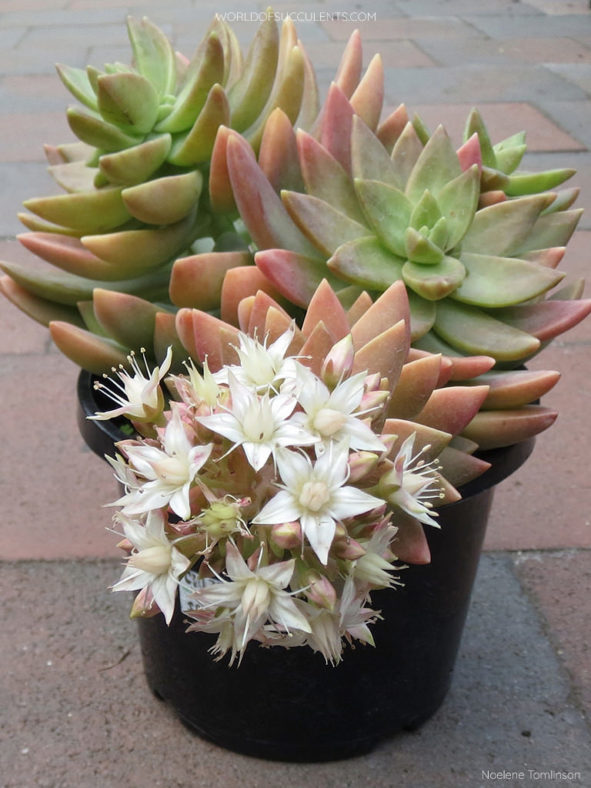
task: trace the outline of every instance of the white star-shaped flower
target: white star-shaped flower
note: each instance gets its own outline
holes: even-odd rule
[[[125,441],[118,444],[126,454],[135,472],[149,481],[140,487],[129,491],[111,505],[123,505],[123,514],[138,514],[168,506],[182,519],[188,519],[191,513],[189,495],[191,485],[197,474],[209,457],[213,447],[212,444],[193,446],[188,437],[182,422],[178,408],[172,403],[172,415],[163,434],[163,450],[153,445]]]
[[[324,451],[330,442],[339,442],[346,439],[352,450],[363,450],[382,453],[386,448],[367,423],[360,418],[364,413],[355,413],[360,405],[364,394],[365,372],[359,373],[339,383],[332,391],[315,375],[299,363],[297,374],[300,381],[298,397],[298,401],[304,412],[295,414],[293,421],[302,425],[312,434],[316,434],[321,441],[317,449],[321,446]]]
[[[293,378],[295,373],[294,359],[285,355],[293,339],[296,325],[292,326],[267,347],[265,343],[243,333],[239,334],[239,346],[236,350],[240,360],[240,365],[228,365],[217,372],[214,377],[218,383],[228,383],[229,373],[233,374],[245,386],[253,387],[257,392],[264,392],[270,389],[276,390],[281,382],[287,378]]]
[[[326,565],[337,521],[366,512],[383,504],[383,500],[353,486],[345,486],[348,476],[348,447],[344,444],[332,444],[314,463],[302,453],[285,450],[277,453],[277,465],[284,487],[263,508],[252,522],[263,525],[299,521],[306,537],[321,562]]]
[[[120,407],[88,417],[92,420],[106,420],[121,416],[127,416],[136,421],[154,421],[164,408],[164,398],[159,384],[170,368],[172,357],[172,348],[169,346],[165,359],[160,367],[156,366],[147,378],[140,368],[134,353],[127,357],[134,372],[132,376],[122,367],[117,373],[121,383],[114,380],[110,380],[119,392],[99,382],[95,382],[95,388],[103,392]],[[149,372],[148,365],[144,357],[146,371]]]
[[[231,395],[231,405],[225,411],[197,418],[198,421],[209,429],[229,439],[235,446],[242,446],[249,463],[256,471],[260,470],[278,447],[310,445],[317,441],[317,437],[312,435],[301,426],[289,419],[297,403],[296,399],[289,394],[278,394],[270,397],[268,392],[261,394],[243,385],[229,371],[228,376]]]
[[[128,560],[120,580],[112,587],[113,591],[133,591],[149,589],[154,601],[165,616],[166,622],[170,623],[174,611],[176,591],[180,576],[190,567],[190,561],[170,541],[165,533],[164,517],[160,511],[150,511],[144,524],[119,513],[115,518],[122,524],[125,535],[134,548]]]
[[[310,627],[305,617],[299,610],[290,593],[285,590],[292,577],[295,563],[294,559],[265,566],[258,566],[255,571],[250,569],[234,544],[230,540],[227,544],[225,572],[230,580],[220,578],[220,582],[211,584],[195,592],[194,599],[201,608],[208,609],[225,608],[222,612],[224,624],[227,622],[226,611],[230,612],[234,628],[233,653],[242,652],[250,639],[254,637],[268,620],[288,631],[294,629],[310,632]],[[204,624],[210,632],[216,626],[212,620],[204,620]],[[191,628],[199,629],[199,623]]]

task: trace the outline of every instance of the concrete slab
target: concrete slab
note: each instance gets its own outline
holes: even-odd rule
[[[106,588],[120,572],[116,562],[49,562],[4,564],[0,584],[6,622],[0,631],[3,703],[0,709],[5,734],[0,745],[4,788],[101,788],[159,786],[164,788],[208,785],[214,788],[298,788],[306,784],[328,788],[377,788],[437,786],[441,788],[472,788],[490,783],[486,775],[504,770],[554,770],[574,774],[571,784],[584,786],[591,771],[591,737],[581,712],[571,697],[567,677],[548,640],[538,614],[514,576],[511,558],[487,556],[483,559],[451,691],[441,710],[417,732],[396,736],[365,757],[327,764],[281,764],[233,754],[199,739],[183,727],[165,706],[152,697],[144,681],[133,622],[127,620],[128,595],[109,593]]]
[[[556,652],[572,678],[576,697],[582,707],[591,711],[591,651],[588,641],[588,634],[591,630],[591,609],[588,604],[588,596],[591,585],[591,551],[569,551],[561,553],[526,553],[515,558],[516,574],[545,620],[547,632]]]
[[[442,68],[409,68],[402,70],[386,69],[386,99],[393,103],[416,100],[422,103],[495,102],[526,102],[535,103],[539,100],[584,100],[587,94],[577,86],[565,80],[541,66],[521,65],[504,65],[493,68],[489,65],[467,64]]]

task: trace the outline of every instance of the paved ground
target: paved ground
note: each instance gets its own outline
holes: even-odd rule
[[[126,619],[127,600],[104,591],[117,575],[118,557],[102,505],[116,493],[106,466],[86,450],[77,434],[74,415],[75,367],[51,347],[46,332],[0,301],[1,476],[0,581],[1,607],[0,784],[6,788],[150,786],[393,787],[567,784],[591,785],[591,661],[589,656],[591,565],[589,381],[591,377],[591,320],[537,357],[535,367],[561,370],[564,378],[546,400],[561,410],[558,422],[539,442],[529,463],[498,489],[454,685],[444,707],[419,732],[396,737],[365,758],[325,765],[280,765],[229,754],[192,736],[151,696],[144,683],[133,624]],[[277,3],[276,11],[300,11],[299,33],[327,86],[353,23],[327,19],[328,12],[363,10],[370,18],[358,22],[368,58],[375,50],[384,53],[389,105],[403,101],[432,125],[441,120],[458,137],[468,109],[477,102],[496,140],[525,127],[531,147],[527,167],[576,166],[581,206],[591,206],[591,13],[585,0],[377,0],[362,4],[338,1]],[[125,13],[148,14],[189,54],[214,12],[256,13],[266,4],[251,0],[217,3],[179,0],[0,0],[0,258],[27,259],[13,239],[20,227],[15,215],[23,198],[52,191],[43,165],[42,142],[58,143],[70,138],[63,115],[68,98],[52,68],[56,61],[78,66],[129,59],[124,23]],[[586,274],[591,230],[591,210],[586,213],[563,266],[574,276]],[[239,20],[235,26],[244,43],[249,42],[257,23]],[[503,771],[524,773],[524,779],[498,777]]]

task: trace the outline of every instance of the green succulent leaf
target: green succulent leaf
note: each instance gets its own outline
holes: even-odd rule
[[[99,170],[110,182],[127,186],[136,185],[145,181],[156,172],[165,161],[171,146],[171,135],[163,134],[147,141],[120,151],[100,156],[99,161]]]
[[[239,131],[246,129],[255,121],[267,100],[272,88],[277,66],[279,46],[279,37],[276,24],[271,15],[269,14],[259,28],[249,48],[241,77],[232,87],[228,95],[231,111],[232,127]]]
[[[431,265],[418,264],[407,261],[402,268],[402,277],[407,285],[417,294],[430,301],[438,301],[444,298],[454,291],[464,279],[465,269],[461,262],[454,258],[448,257],[443,257],[441,262]]]
[[[408,227],[405,232],[405,242],[406,256],[408,260],[421,265],[431,266],[441,263],[444,257],[444,253],[442,249],[431,241],[423,232],[418,231],[411,227]]]
[[[527,333],[514,328],[475,307],[458,303],[450,299],[444,299],[437,304],[437,314],[434,326],[434,332],[454,348],[465,354],[485,354],[502,361],[513,361],[527,357],[536,351],[540,345],[539,340]]]
[[[502,307],[516,304],[540,295],[556,285],[565,275],[546,267],[521,259],[464,252],[460,258],[466,269],[467,275],[460,287],[453,294],[454,298],[465,303],[485,307]]]
[[[380,181],[356,179],[355,184],[356,192],[365,215],[379,237],[388,248],[397,256],[405,258],[407,254],[406,251],[405,234],[409,224],[412,211],[412,205],[406,196],[399,190]]]
[[[172,224],[181,220],[197,205],[203,184],[203,175],[197,170],[183,174],[167,176],[155,179],[124,189],[122,193],[123,200],[128,211],[137,219],[148,224],[160,225],[165,224]]]
[[[136,296],[104,289],[95,289],[93,295],[94,313],[99,324],[109,337],[114,339],[123,346],[138,350],[143,347],[152,355],[153,349],[153,339],[156,314],[162,310],[150,302]]]
[[[446,249],[451,246],[449,239],[448,221],[443,215],[435,224],[433,228],[429,230],[427,236],[430,242],[436,247],[442,249]]]
[[[395,144],[391,154],[391,158],[400,181],[401,189],[405,189],[410,176],[423,150],[423,146],[412,124],[408,122]]]
[[[434,323],[436,315],[436,302],[426,300],[409,290],[408,296],[411,320],[411,339],[413,343],[428,332],[432,327]]]
[[[488,132],[481,115],[477,109],[473,108],[467,120],[464,132],[464,141],[468,140],[475,132],[478,135],[483,165],[490,168],[495,168],[496,164],[496,157]]]
[[[0,281],[0,292],[19,309],[34,320],[43,325],[48,326],[50,322],[56,320],[68,322],[82,327],[83,323],[77,309],[71,306],[62,305],[34,294],[8,276],[1,276]]]
[[[47,221],[83,232],[88,234],[108,231],[121,226],[131,218],[121,196],[121,187],[109,187],[103,189],[86,192],[77,192],[30,199],[23,203],[26,208]]]
[[[255,151],[259,150],[266,122],[274,110],[278,108],[284,111],[293,124],[296,120],[300,110],[304,87],[304,79],[305,67],[302,49],[298,46],[294,46],[289,53],[288,57],[283,69],[278,71],[270,96],[255,122],[242,133],[249,142]]]
[[[138,74],[129,71],[124,73],[109,74],[98,77],[98,101],[99,111],[104,120],[129,130],[133,133],[146,134],[152,130],[158,114],[158,96],[152,84],[145,78]]]
[[[67,121],[74,134],[82,141],[96,148],[106,152],[118,151],[138,144],[142,140],[138,136],[126,133],[117,127],[99,117],[74,107],[70,107],[67,111]]]
[[[485,248],[490,255],[508,256],[522,251],[530,242],[532,230],[540,214],[554,199],[553,195],[541,194],[501,202],[477,211],[470,227],[462,242],[463,251],[479,253]],[[528,248],[545,248],[541,245],[537,244]],[[561,244],[551,243],[546,246],[555,246]]]
[[[574,231],[583,213],[583,209],[574,209],[540,216],[527,236],[515,252],[521,254],[534,250],[555,247],[566,246]]]
[[[175,55],[170,42],[160,29],[153,24],[145,17],[139,20],[128,16],[127,25],[128,33],[133,52],[135,67],[155,88],[160,98],[174,92],[176,80],[176,68]]]
[[[437,201],[440,209],[447,222],[448,239],[446,249],[453,249],[463,239],[472,223],[477,209],[480,189],[478,166],[474,165],[444,186],[437,195]]]
[[[461,174],[461,169],[457,155],[447,134],[443,127],[439,126],[426,144],[410,174],[406,187],[405,192],[411,202],[416,203],[427,189],[437,197],[440,190],[448,183]]]
[[[484,193],[488,191],[504,191],[508,185],[510,180],[510,177],[498,169],[485,166],[482,165],[480,175],[480,191]]]
[[[182,86],[177,97],[172,110],[156,127],[156,131],[175,133],[185,131],[193,125],[196,118],[203,108],[213,85],[224,81],[224,54],[221,42],[216,33],[211,33],[205,42],[204,49],[199,49],[189,66]]]
[[[507,195],[512,196],[517,196],[529,194],[536,194],[540,192],[555,188],[574,175],[577,170],[570,168],[564,168],[539,172],[517,172],[509,177],[508,183],[504,189]]]
[[[90,279],[66,272],[53,269],[36,269],[14,263],[1,263],[0,267],[20,285],[34,295],[59,304],[74,306],[79,302],[91,299],[94,288],[99,287],[125,292],[133,293],[152,301],[167,299],[168,290],[169,272],[166,267],[141,277],[115,281],[111,283]]]
[[[301,171],[307,193],[324,201],[357,222],[363,222],[364,218],[359,205],[353,183],[348,173],[338,161],[312,136],[298,129],[296,135]]]
[[[193,166],[209,161],[213,149],[218,129],[222,125],[228,125],[230,118],[230,110],[224,89],[219,84],[215,84],[211,89],[204,106],[191,129],[187,134],[175,138],[168,160],[172,164],[179,166]]]
[[[404,188],[404,183],[401,182],[393,162],[382,144],[359,116],[355,115],[353,119],[351,145],[351,165],[353,177],[361,179],[381,181],[399,189]]]
[[[514,172],[519,165],[527,149],[526,145],[523,143],[509,147],[503,148],[496,146],[494,147],[496,164],[497,169],[508,175]]]
[[[419,231],[424,225],[429,228],[433,227],[442,215],[438,202],[434,197],[431,191],[427,189],[423,194],[416,204],[411,214],[409,226]]]
[[[192,211],[186,218],[178,222],[159,229],[144,229],[123,231],[99,235],[89,235],[81,238],[83,245],[96,256],[117,268],[122,278],[138,277],[164,264],[189,244],[194,225],[195,211]]]
[[[98,111],[98,106],[97,97],[86,71],[82,69],[76,68],[61,64],[57,64],[56,69],[62,82],[69,91],[83,104],[93,111]]]
[[[373,237],[366,237],[345,243],[339,247],[327,263],[328,268],[352,283],[357,284],[365,288],[377,290],[386,290],[393,282],[402,278],[402,269],[403,261],[389,252]]]
[[[329,203],[312,196],[295,192],[283,191],[281,195],[282,200],[290,215],[296,224],[315,246],[328,256],[332,255],[341,244],[369,235],[368,228],[355,221],[339,211]]]
[[[556,199],[542,212],[541,216],[560,211],[566,211],[573,205],[579,195],[580,191],[580,187],[572,187],[556,192]]]

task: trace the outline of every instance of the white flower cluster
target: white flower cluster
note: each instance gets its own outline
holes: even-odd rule
[[[113,589],[137,591],[131,614],[137,617],[162,612],[169,624],[174,613],[178,587],[189,568],[207,580],[192,596],[190,629],[218,634],[214,653],[241,659],[249,640],[287,647],[308,645],[334,664],[341,660],[344,642],[355,640],[374,644],[369,625],[379,616],[370,606],[370,591],[398,584],[394,548],[396,506],[421,521],[434,523],[429,500],[438,482],[433,468],[412,457],[413,435],[391,456],[396,436],[381,433],[387,396],[381,396],[379,379],[364,372],[325,381],[306,366],[306,359],[287,355],[294,334],[291,328],[269,346],[241,333],[237,350],[238,362],[211,373],[205,363],[201,373],[190,362],[187,375],[170,376],[166,382],[176,398],[146,425],[149,437],[119,442],[117,459],[111,461],[125,493],[112,504],[122,507],[113,519],[121,527],[128,556],[123,574]],[[117,394],[118,412],[140,413],[145,420],[144,392],[154,401],[153,386],[135,385],[131,379],[124,381],[129,403]],[[149,380],[161,380],[162,372],[155,369]]]

